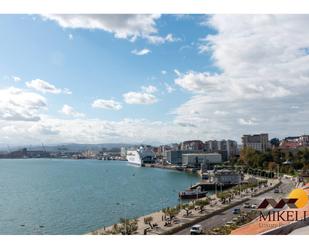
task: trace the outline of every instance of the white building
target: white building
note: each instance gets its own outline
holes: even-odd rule
[[[125,158],[127,154],[127,148],[123,147],[121,147],[121,149],[120,154],[122,158]]]
[[[210,181],[219,184],[227,185],[231,184],[233,185],[240,184],[242,180],[241,173],[232,170],[228,170],[224,169],[225,170],[219,170],[214,172],[210,177]]]
[[[189,153],[187,154],[182,154],[182,165],[184,166],[188,166],[199,167],[203,164],[215,164],[220,163],[222,162],[222,158],[221,154],[217,153]]]

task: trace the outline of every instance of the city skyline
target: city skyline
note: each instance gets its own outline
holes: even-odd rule
[[[7,38],[1,40],[0,46],[0,133],[3,144],[13,144],[112,143],[134,143],[163,144],[188,140],[232,139],[239,142],[242,134],[269,133],[271,137],[283,137],[308,133],[308,87],[309,42],[305,24],[309,21],[308,15],[101,15],[0,15],[0,35]]]

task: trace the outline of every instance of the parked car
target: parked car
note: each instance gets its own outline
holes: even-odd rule
[[[233,214],[240,214],[241,213],[241,209],[240,208],[236,208],[233,210]]]
[[[235,224],[235,222],[231,221],[229,221],[225,224],[231,226]]]
[[[274,191],[274,193],[279,193],[280,192],[278,188],[277,187]]]
[[[251,209],[256,209],[257,207],[257,205],[255,204],[251,204],[251,208],[250,206]]]
[[[242,206],[244,206],[244,208],[251,208],[251,204],[250,203],[246,203]]]
[[[193,235],[198,235],[202,233],[202,226],[198,224],[193,226],[192,226],[190,230],[190,234]]]

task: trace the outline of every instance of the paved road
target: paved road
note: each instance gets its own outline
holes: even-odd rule
[[[198,223],[202,225],[203,229],[209,229],[220,226],[224,225],[226,222],[231,221],[234,217],[238,216],[233,214],[233,210],[236,208],[240,208],[242,210],[246,210],[243,208],[243,204],[240,205],[227,210],[224,212]],[[294,187],[293,182],[290,180],[283,179],[281,184],[280,187],[280,192],[282,193],[277,194],[272,191],[268,192],[257,197],[253,198],[248,202],[250,203],[259,205],[264,198],[280,198],[286,196]],[[175,234],[178,235],[189,235],[190,233],[190,228],[186,228]]]

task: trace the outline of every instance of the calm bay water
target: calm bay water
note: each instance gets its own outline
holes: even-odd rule
[[[126,162],[116,161],[81,160],[41,159],[0,159],[0,234],[82,234],[118,222],[120,217],[138,217],[159,210],[163,207],[177,205],[178,192],[183,190],[198,181],[198,177],[191,174],[169,170],[150,168],[135,167]]]

